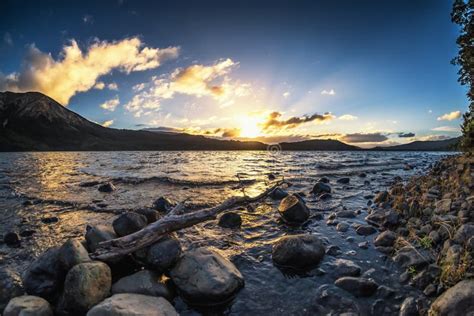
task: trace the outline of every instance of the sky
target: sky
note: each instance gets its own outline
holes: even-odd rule
[[[103,1],[4,1],[0,2],[0,91],[40,91],[90,120],[111,128],[141,129],[145,128],[201,134],[213,137],[272,142],[324,138],[336,139],[364,147],[383,146],[419,140],[433,140],[459,136],[462,113],[467,110],[466,88],[457,83],[457,68],[449,63],[457,54],[456,40],[459,30],[450,20],[451,1],[416,0],[384,1],[315,1],[244,0],[238,1],[137,1],[125,0]]]

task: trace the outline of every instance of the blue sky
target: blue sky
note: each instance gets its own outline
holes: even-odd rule
[[[457,83],[457,68],[449,64],[457,51],[455,41],[459,30],[450,21],[451,1],[412,0],[406,1],[122,1],[3,1],[0,5],[0,89],[17,91],[36,90],[46,93],[90,120],[118,128],[169,127],[192,133],[238,138],[257,137],[269,140],[293,140],[320,137],[335,138],[365,146],[407,142],[417,139],[435,139],[459,134],[460,114],[467,110],[466,90]]]

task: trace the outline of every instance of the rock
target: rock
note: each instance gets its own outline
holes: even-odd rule
[[[451,209],[451,205],[452,201],[451,199],[443,199],[436,202],[435,214],[445,214],[449,213]]]
[[[58,309],[70,314],[85,314],[89,309],[103,300],[109,295],[111,286],[111,269],[103,262],[94,261],[79,264],[73,267],[67,274],[62,295]]]
[[[310,212],[307,206],[297,196],[293,195],[289,195],[283,199],[280,203],[278,210],[283,219],[287,222],[291,224],[300,224],[305,222],[309,218]]]
[[[382,191],[377,194],[374,199],[374,203],[383,203],[387,201],[389,197],[389,193],[386,191]]]
[[[144,228],[147,224],[147,220],[145,216],[138,214],[134,212],[129,212],[119,215],[113,222],[113,228],[115,232],[118,236],[125,236],[131,234]]]
[[[366,173],[360,173],[358,176],[362,178],[363,178],[367,177]]]
[[[160,296],[166,298],[167,300],[171,300],[173,296],[171,292],[168,288],[164,283],[160,281],[160,275],[152,271],[148,270],[142,270],[133,274],[122,278],[112,285],[112,289],[111,290],[112,294],[125,293],[131,293],[147,295],[152,296]]]
[[[358,243],[358,247],[362,249],[367,249],[369,248],[369,244],[368,241],[366,241]]]
[[[383,232],[376,237],[374,241],[374,245],[384,247],[392,247],[394,243],[397,238],[397,235],[393,232],[388,230]]]
[[[147,223],[150,224],[157,221],[160,217],[160,214],[156,211],[152,209],[146,208],[139,208],[141,209],[134,210],[134,212],[139,214],[145,216],[147,220]]]
[[[270,197],[275,200],[280,200],[284,198],[289,195],[286,191],[280,188],[276,188],[271,192]]]
[[[419,314],[417,304],[415,298],[411,297],[407,297],[403,302],[400,308],[399,316],[418,316]]]
[[[69,239],[60,247],[59,252],[59,260],[64,270],[67,271],[77,264],[86,262],[90,262],[91,260],[87,251],[79,240]]]
[[[277,177],[273,174],[271,173],[267,175],[268,179],[271,180],[275,180],[276,178]]]
[[[356,217],[356,215],[354,211],[345,210],[341,210],[336,212],[336,217],[341,218],[352,218]]]
[[[435,285],[434,284],[430,284],[423,290],[423,294],[428,297],[431,297],[435,295],[437,291],[437,289]]]
[[[406,246],[398,250],[397,254],[394,256],[393,260],[403,267],[403,268],[407,268],[412,266],[416,268],[421,267],[427,265],[432,261],[432,257],[427,251],[420,249],[415,249],[410,246]]]
[[[311,192],[315,194],[330,193],[331,193],[331,187],[325,183],[319,182],[317,182],[314,186]]]
[[[335,182],[342,184],[348,184],[350,182],[350,178],[346,177],[342,177],[344,178],[340,178]]]
[[[441,270],[437,265],[433,264],[432,264],[418,273],[412,278],[411,285],[417,287],[418,289],[422,290],[435,281],[439,277]]]
[[[21,244],[21,240],[19,235],[15,232],[9,232],[4,235],[3,240],[6,245],[10,247],[17,247]]]
[[[115,294],[92,308],[87,314],[87,316],[167,316],[177,316],[179,315],[174,308],[168,301],[161,297],[156,297],[137,294]]]
[[[301,234],[299,235],[293,235],[281,237],[273,244],[272,253],[272,258],[275,264],[284,268],[305,269],[316,266],[322,259],[325,253],[325,248],[322,242],[317,236]]]
[[[98,187],[98,191],[106,193],[109,193],[115,190],[115,186],[112,183],[108,182],[108,183],[103,184]]]
[[[101,183],[100,182],[95,180],[91,180],[93,181],[88,181],[82,182],[78,185],[81,187],[92,187],[97,185]]]
[[[324,193],[320,195],[319,199],[322,200],[326,200],[332,198],[332,195],[329,193]]]
[[[159,197],[158,199],[154,201],[153,206],[154,209],[158,211],[163,213],[167,213],[174,207],[174,203],[165,197]]]
[[[353,276],[351,277],[359,276],[361,272],[361,267],[354,263],[353,261],[344,259],[336,259],[335,263],[334,263],[332,271],[334,271],[335,276],[336,278],[340,278],[346,276]]]
[[[21,278],[17,272],[6,266],[2,266],[0,269],[0,313],[4,309],[11,298],[19,296],[25,293],[22,286]]]
[[[55,216],[51,216],[53,217],[45,217],[41,218],[41,221],[46,224],[50,224],[57,223],[59,220],[59,218]]]
[[[394,289],[384,285],[380,285],[382,286],[379,286],[377,292],[378,296],[386,299],[394,296],[397,291]]]
[[[67,271],[64,270],[59,260],[59,255],[60,253],[59,248],[55,247],[49,249],[38,257],[35,261],[33,261],[22,276],[23,285],[26,292],[30,295],[39,296],[48,300],[54,300],[59,293],[58,292],[62,285]]]
[[[147,256],[146,260],[150,267],[152,269],[161,273],[169,270],[178,260],[182,252],[181,245],[178,239],[173,236],[167,236],[162,239],[154,244],[148,249]]]
[[[349,228],[350,227],[349,224],[345,223],[346,222],[342,222],[336,225],[336,230],[342,232],[346,232]]]
[[[330,182],[328,178],[327,177],[323,177],[319,179],[318,182],[325,183],[329,183]]]
[[[454,236],[453,240],[457,243],[461,245],[464,245],[468,240],[470,238],[474,235],[474,224],[464,224],[460,227],[459,227]]]
[[[36,230],[26,229],[28,230],[23,230],[19,232],[20,237],[30,237],[36,233]]]
[[[474,315],[474,280],[472,279],[461,281],[454,286],[450,288],[446,291],[433,302],[430,308],[429,313],[431,315],[447,316],[448,315]]]
[[[22,296],[16,297],[10,300],[4,311],[3,315],[6,316],[53,316],[53,312],[49,303],[44,299],[40,297],[26,295]]]
[[[342,252],[339,246],[332,245],[327,248],[326,253],[327,254],[331,256],[336,256],[341,254]]]
[[[173,268],[170,273],[171,278],[181,295],[187,300],[194,304],[202,305],[211,304],[217,304],[225,302],[232,298],[244,285],[244,280],[239,270],[228,260],[215,251],[205,248],[199,248],[186,252]]]
[[[91,226],[87,225],[86,230],[85,238],[86,240],[87,246],[90,252],[95,252],[100,242],[101,242],[117,238],[118,237],[115,233],[112,227],[107,225],[101,225]]]
[[[321,286],[316,290],[315,301],[315,308],[314,315],[360,315],[360,308],[356,302],[348,297],[347,293],[346,293],[339,288],[333,285],[326,284]]]
[[[373,281],[374,280],[363,278],[352,277],[344,277],[340,278],[335,281],[335,285],[347,291],[357,297],[368,297],[373,295],[376,291],[379,285]]]
[[[226,228],[238,228],[242,225],[242,220],[240,215],[234,212],[227,212],[220,216],[218,223],[219,226]]]
[[[377,231],[375,228],[369,225],[359,225],[356,230],[357,234],[365,236],[373,234]]]

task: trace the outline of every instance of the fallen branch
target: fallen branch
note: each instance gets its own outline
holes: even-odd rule
[[[286,183],[285,179],[277,182],[260,194],[254,197],[242,196],[229,198],[221,204],[214,207],[208,208],[185,214],[183,214],[184,207],[183,203],[178,204],[170,213],[159,220],[132,234],[115,239],[102,242],[99,247],[91,256],[94,259],[105,261],[118,258],[131,253],[148,246],[156,242],[165,235],[180,229],[186,228],[208,220],[215,219],[218,214],[226,210],[231,209],[254,202],[256,202],[266,197],[270,194],[277,188]]]

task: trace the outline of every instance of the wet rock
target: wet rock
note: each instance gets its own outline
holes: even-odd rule
[[[123,214],[119,215],[113,222],[113,228],[115,232],[118,236],[125,236],[131,234],[144,228],[147,224],[147,220],[145,216],[138,214],[134,212],[130,212]]]
[[[340,178],[335,182],[342,184],[348,184],[350,182],[350,178],[346,177],[342,177],[344,178]]]
[[[19,233],[20,237],[30,237],[36,233],[36,230],[26,229],[28,230],[23,230]]]
[[[368,297],[373,295],[376,291],[378,287],[377,283],[370,279],[353,277],[343,277],[335,280],[335,285],[347,291],[357,297]]]
[[[63,311],[70,314],[85,314],[89,309],[103,300],[109,295],[111,286],[111,269],[103,262],[93,261],[79,264],[75,266],[68,272],[65,280],[63,293],[59,305],[59,310]]]
[[[9,232],[4,235],[3,240],[6,245],[10,247],[16,247],[20,245],[21,244],[21,240],[19,235],[15,232]]]
[[[91,226],[87,225],[86,229],[85,240],[86,238],[87,247],[90,252],[95,252],[100,242],[101,242],[117,238],[118,237],[115,233],[112,227],[107,225],[99,225]]]
[[[346,222],[342,222],[338,224],[337,223],[336,230],[342,232],[346,232],[349,228],[350,227],[349,224],[345,223]]]
[[[374,225],[378,227],[385,227],[387,228],[392,227],[397,225],[399,221],[399,216],[395,211],[391,210],[376,210],[369,214],[365,219],[368,223]]]
[[[142,208],[140,209],[134,210],[134,212],[139,214],[145,216],[147,220],[147,223],[150,224],[157,221],[160,217],[160,214],[156,211],[152,209],[146,208]]]
[[[411,282],[411,286],[412,285],[421,290],[422,290],[437,279],[441,271],[439,267],[436,265],[432,264],[414,276]]]
[[[325,183],[329,183],[330,182],[328,178],[327,177],[323,177],[319,179],[318,182]]]
[[[389,197],[389,193],[386,191],[382,191],[377,194],[374,199],[374,203],[383,203],[387,201]]]
[[[30,295],[39,296],[48,300],[53,300],[58,296],[58,291],[62,285],[67,271],[64,270],[59,260],[59,256],[60,252],[58,247],[49,249],[38,257],[35,261],[33,261],[22,276],[23,285],[26,292]]]
[[[98,191],[102,192],[107,193],[113,192],[115,190],[115,186],[111,183],[110,182],[103,184],[98,187]]]
[[[289,195],[282,200],[279,205],[278,210],[285,222],[292,224],[300,224],[305,222],[309,218],[310,212],[307,206],[297,196],[293,195]]]
[[[431,306],[429,311],[430,315],[437,315],[441,316],[448,315],[472,315],[474,312],[474,279],[464,280],[458,283],[454,286],[449,289],[436,299]]]
[[[174,207],[174,203],[169,200],[168,198],[164,197],[159,197],[158,199],[154,201],[153,206],[154,209],[162,213],[167,213]]]
[[[88,181],[82,182],[78,185],[81,187],[92,187],[97,185],[101,183],[98,181],[94,181],[93,179],[92,181]]]
[[[435,295],[437,291],[437,287],[433,284],[429,284],[423,291],[423,294],[428,297],[431,297]]]
[[[49,303],[44,299],[40,297],[26,295],[22,296],[16,297],[10,300],[4,311],[3,315],[6,316],[53,316],[53,312]]]
[[[411,246],[407,246],[398,250],[398,251],[393,260],[403,267],[403,268],[407,268],[411,266],[415,267],[421,267],[429,264],[432,260],[432,256],[426,251],[419,249],[415,249]]]
[[[340,255],[342,253],[341,248],[335,245],[332,245],[327,248],[326,253],[327,255],[334,256]]]
[[[21,278],[18,273],[14,271],[10,268],[6,266],[2,266],[0,269],[0,312],[3,310],[11,298],[19,296],[23,294],[24,292],[22,285]]]
[[[316,291],[315,296],[315,308],[314,315],[360,315],[360,308],[357,303],[348,296],[344,291],[337,287],[329,284],[321,285]]]
[[[51,216],[53,217],[45,217],[41,218],[41,221],[46,224],[50,224],[57,223],[59,220],[59,218],[55,216]]]
[[[178,239],[173,236],[167,236],[151,246],[148,250],[147,255],[147,261],[151,269],[152,269],[161,273],[166,271],[170,269],[178,260],[181,255],[182,251],[181,245]]]
[[[388,315],[390,314],[390,310],[388,306],[387,307],[385,301],[381,299],[376,299],[373,304],[372,302],[371,311],[372,315]]]
[[[380,297],[386,299],[394,296],[397,291],[394,289],[384,285],[382,285],[378,287],[377,294]]]
[[[220,216],[218,223],[219,226],[226,228],[238,228],[242,225],[242,220],[240,215],[234,212],[227,212]]]
[[[417,304],[415,298],[411,297],[407,297],[403,302],[400,308],[399,316],[418,316],[419,314]]]
[[[325,253],[325,248],[322,241],[317,236],[301,234],[299,235],[291,235],[282,237],[275,242],[272,249],[272,259],[276,265],[287,268],[300,269],[305,269],[316,266],[323,258]]]
[[[374,241],[374,245],[378,246],[387,247],[392,247],[394,243],[397,238],[397,235],[393,232],[388,230],[383,232],[376,237]]]
[[[393,247],[376,246],[375,248],[380,252],[384,254],[388,254],[387,255],[392,253],[393,251]]]
[[[369,225],[359,225],[356,230],[357,234],[365,236],[373,234],[377,231],[375,228]]]
[[[360,173],[358,176],[362,178],[363,178],[367,177],[366,173]]]
[[[341,210],[336,212],[336,217],[341,218],[352,218],[356,217],[356,215],[354,211],[345,210]]]
[[[87,316],[135,316],[139,315],[144,316],[178,316],[178,314],[172,305],[168,301],[161,297],[156,297],[137,294],[115,294],[92,308],[87,314]]]
[[[367,249],[369,248],[369,244],[368,241],[366,241],[358,243],[358,247],[362,249]]]
[[[330,193],[331,193],[331,188],[330,186],[326,184],[321,182],[317,182],[314,186],[311,192],[315,194]]]
[[[271,192],[270,197],[275,200],[281,200],[290,194],[286,191],[280,188],[276,188]]]
[[[268,179],[271,180],[275,180],[276,178],[277,177],[273,174],[271,173],[267,175]]]
[[[165,298],[168,300],[172,300],[172,293],[164,283],[160,281],[160,275],[152,271],[148,270],[142,270],[133,274],[122,278],[112,285],[112,289],[111,290],[112,294],[125,293],[131,293],[147,295],[152,296],[160,296]]]
[[[336,278],[339,278],[347,276],[353,276],[351,277],[359,276],[361,272],[361,267],[354,263],[353,261],[344,259],[336,259],[336,260],[333,265],[332,270],[333,271]]]
[[[239,270],[228,260],[215,251],[205,248],[199,248],[186,252],[173,268],[170,274],[171,278],[181,295],[187,300],[194,304],[202,305],[222,303],[232,298],[244,285],[244,280]]]
[[[87,251],[79,240],[69,239],[60,247],[59,252],[59,260],[64,270],[67,271],[77,264],[86,262],[90,262],[91,260]]]
[[[327,200],[333,197],[332,196],[330,193],[324,193],[320,195],[319,199],[322,200]]]

